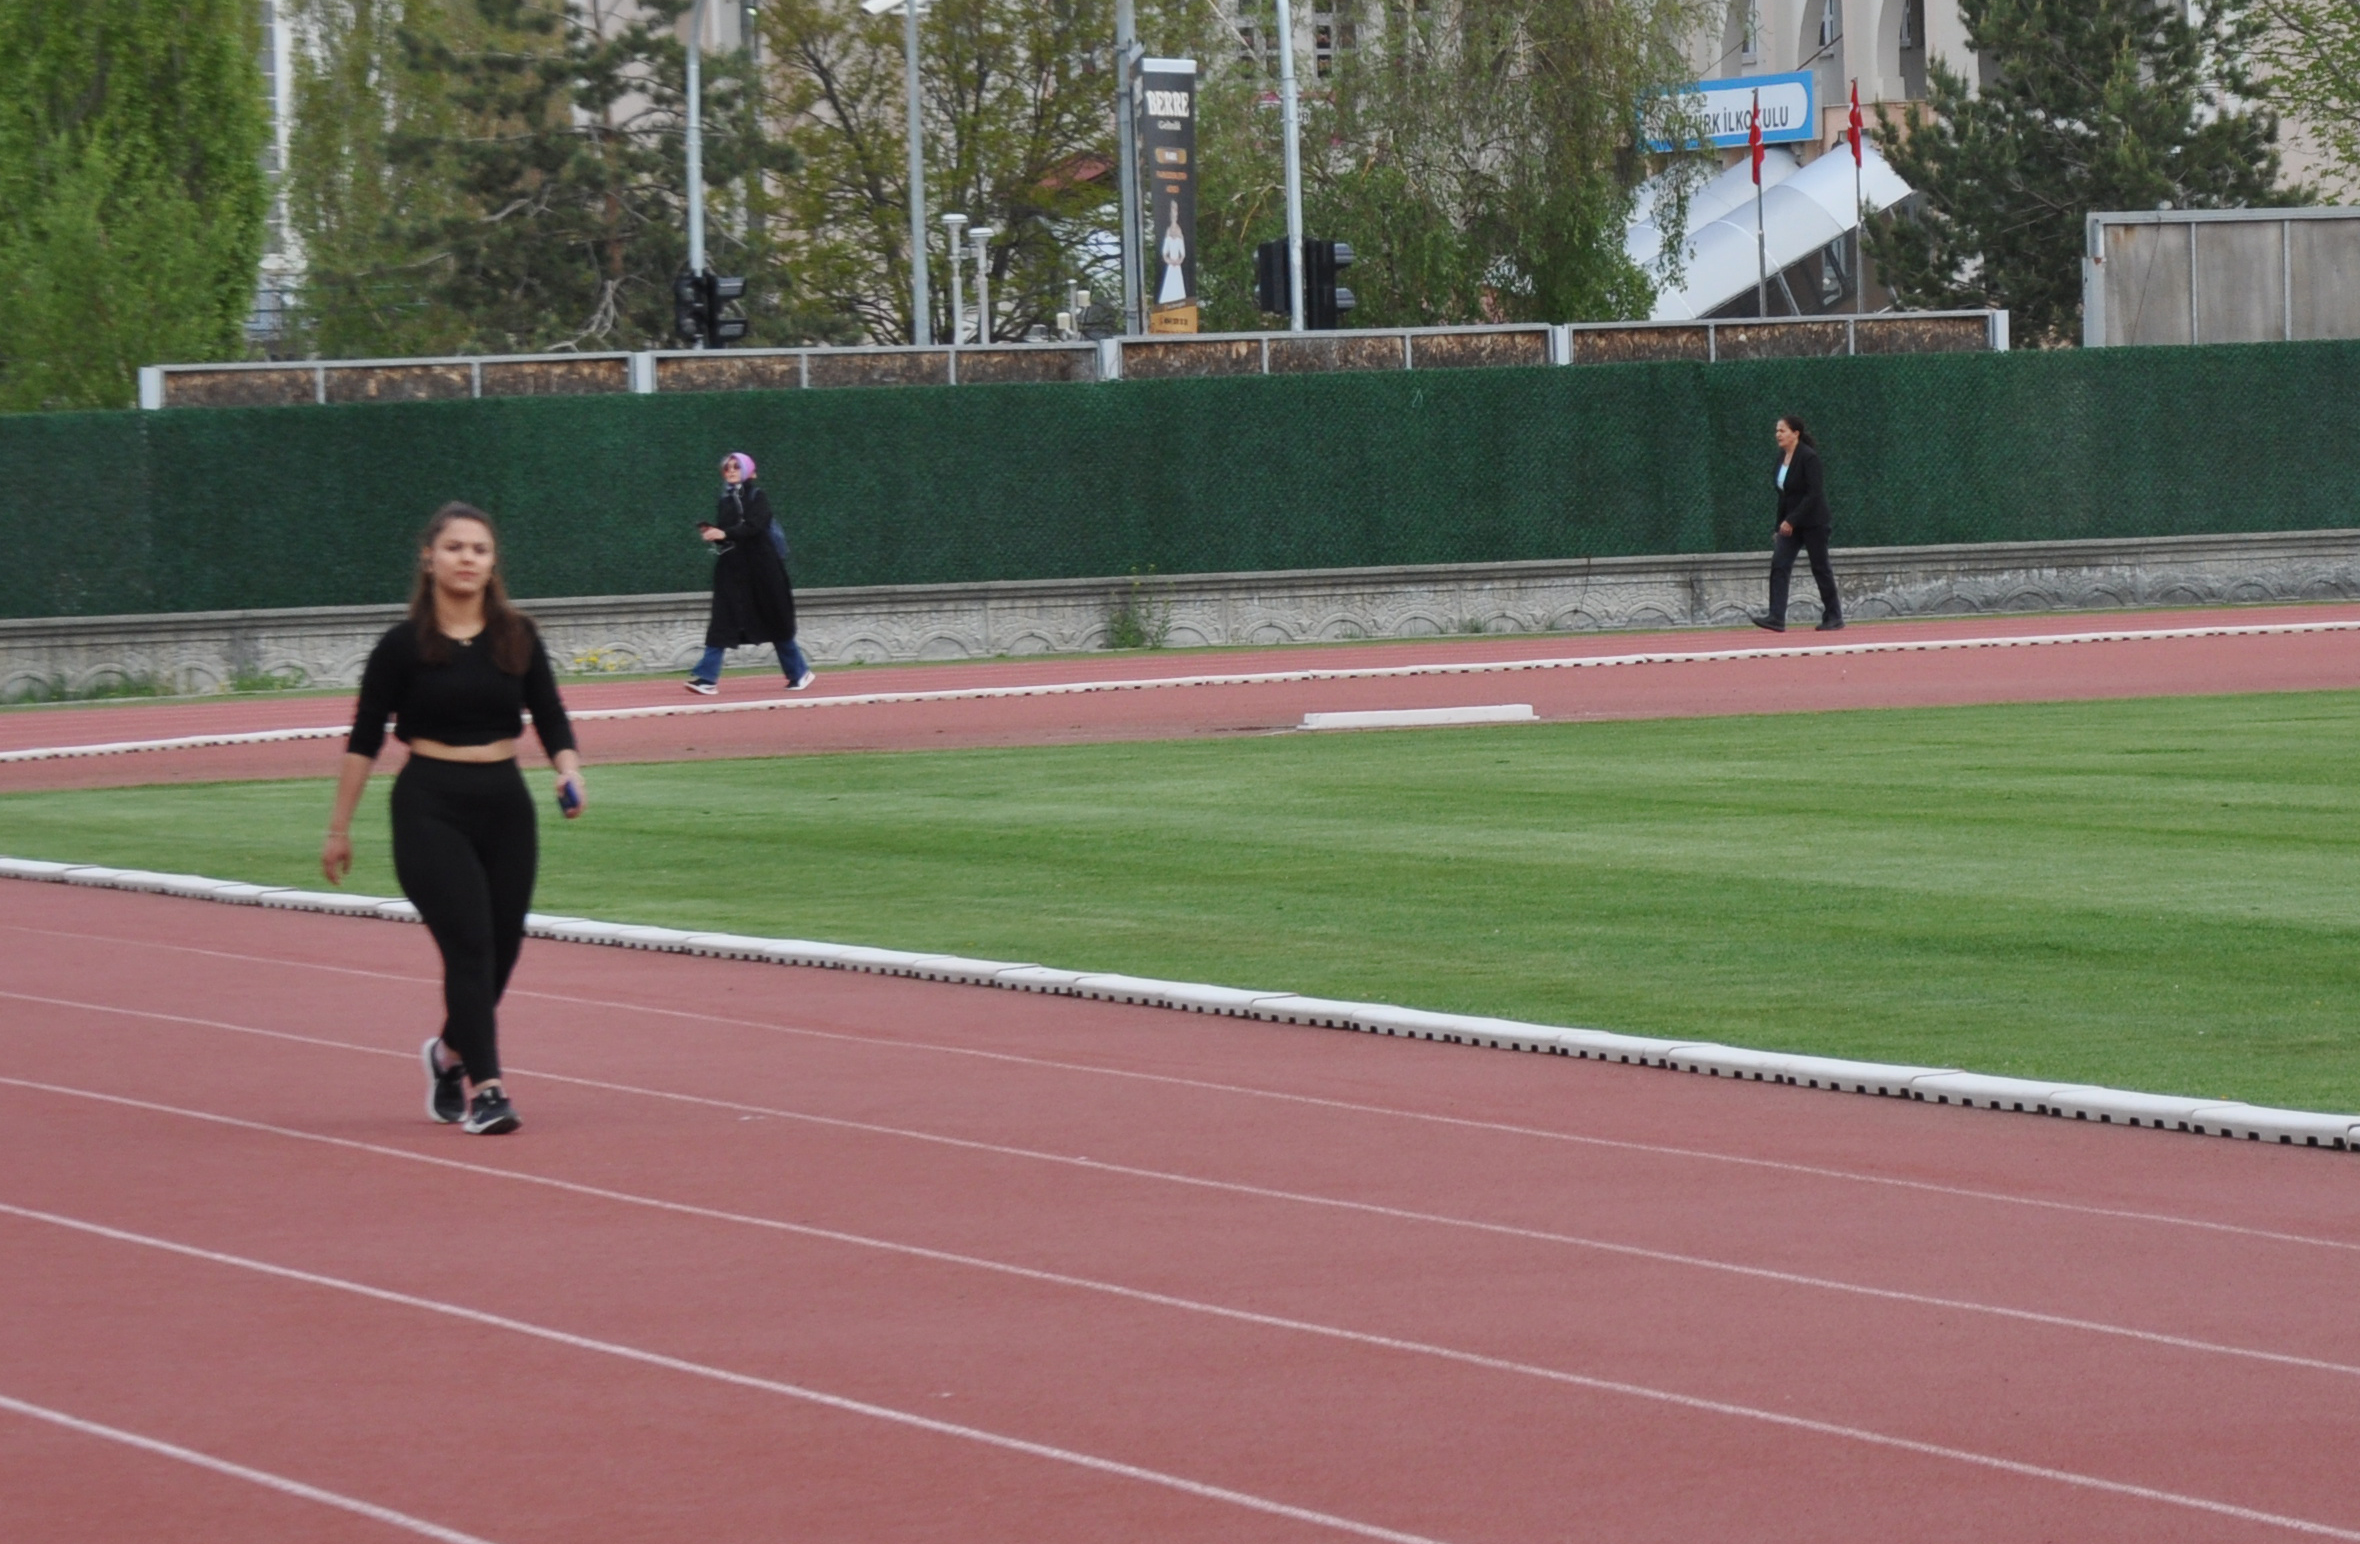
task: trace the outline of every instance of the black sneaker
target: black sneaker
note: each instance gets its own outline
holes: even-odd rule
[[[1828,632],[1843,630],[1847,624],[1841,615],[1827,616],[1815,627],[1815,631]]]
[[[427,1107],[431,1119],[439,1123],[458,1123],[465,1118],[467,1102],[464,1086],[464,1067],[455,1065],[445,1069],[438,1064],[436,1052],[439,1038],[429,1038],[422,1048],[422,1057],[429,1080]]]
[[[1783,620],[1775,619],[1765,614],[1751,614],[1748,619],[1757,627],[1771,632],[1782,633],[1787,629]]]
[[[518,1128],[520,1120],[502,1088],[479,1088],[473,1093],[462,1130],[470,1134],[505,1134]]]

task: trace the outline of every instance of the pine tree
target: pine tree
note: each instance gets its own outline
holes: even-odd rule
[[[2263,24],[2250,0],[2207,0],[2193,11],[2151,0],[1961,0],[1969,42],[1981,61],[1981,90],[1940,60],[1929,62],[1929,119],[1913,107],[1903,124],[1880,127],[1876,137],[1894,168],[1923,198],[1870,223],[1869,250],[1885,283],[1910,307],[2008,308],[2017,340],[2049,346],[2078,340],[2085,215],[2091,211],[2237,207],[2302,201],[2304,189],[2280,190],[2275,115],[2250,105],[2255,89],[2246,66]]]
[[[294,158],[296,226],[307,246],[305,322],[322,353],[506,352],[672,346],[672,279],[686,261],[684,52],[672,28],[687,0],[586,4],[555,0],[310,0],[326,26],[320,64],[307,76]],[[735,184],[793,168],[792,152],[766,137],[749,104],[744,54],[703,59],[703,151],[709,264],[749,279],[751,342],[794,342],[810,334],[763,222],[747,214]]]
[[[269,194],[260,160],[268,130],[253,14],[243,0],[13,0],[0,8],[0,275],[0,407],[27,409],[130,406],[141,364],[235,358],[246,352],[243,324],[252,309]]]

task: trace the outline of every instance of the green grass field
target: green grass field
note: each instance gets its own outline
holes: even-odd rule
[[[627,766],[593,769],[594,810],[577,827],[544,820],[543,910],[963,953],[1634,1031],[2323,1108],[2360,1109],[2360,693],[2333,693]],[[311,885],[326,785],[272,782],[0,797],[0,852]],[[393,895],[380,780],[359,824],[355,889]]]

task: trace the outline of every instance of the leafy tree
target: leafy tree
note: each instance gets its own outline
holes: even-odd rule
[[[686,262],[685,54],[672,28],[688,0],[367,0],[314,0],[329,22],[322,63],[304,81],[305,124],[296,159],[296,221],[311,256],[307,317],[322,347],[360,352],[430,350],[507,352],[662,345],[672,342],[672,279]],[[738,182],[793,169],[792,153],[766,137],[748,102],[744,54],[707,57],[702,66],[708,262],[748,278],[753,342],[796,342],[828,327],[798,310],[769,230],[746,217]]]
[[[2351,0],[2262,0],[2267,26],[2259,53],[2269,96],[2315,135],[2339,179],[2348,185],[2360,182],[2360,7]]]
[[[1357,325],[1425,325],[1500,320],[1616,319],[1647,314],[1653,290],[1624,254],[1622,240],[1639,184],[1654,164],[1637,146],[1638,104],[1658,102],[1667,118],[1677,100],[1661,93],[1693,75],[1683,47],[1706,13],[1694,0],[1635,0],[1611,6],[1568,0],[1384,0],[1381,10],[1357,14],[1340,2],[1334,72],[1322,81],[1297,57],[1304,90],[1305,221],[1309,234],[1351,242],[1358,260],[1347,276],[1359,304],[1348,320]],[[1271,325],[1255,308],[1253,248],[1285,234],[1273,44],[1274,15],[1246,8],[1207,91],[1205,182],[1200,198],[1200,272],[1210,326],[1226,330]]]
[[[1983,62],[1980,92],[1942,60],[1929,61],[1929,119],[1913,108],[1904,123],[1879,127],[1876,137],[1896,171],[1922,195],[1922,203],[1871,220],[1868,245],[1881,277],[1910,306],[2007,308],[2017,337],[2050,346],[2077,340],[2086,213],[2095,210],[2239,207],[2300,201],[2305,190],[2279,190],[2276,116],[2255,106],[2249,60],[2264,22],[2249,0],[2206,0],[2192,12],[2147,0],[1961,0],[1968,41]]]
[[[0,274],[0,406],[19,409],[129,406],[141,364],[232,358],[242,355],[263,245],[267,192],[260,157],[268,134],[253,18],[241,0],[14,0],[0,7]]]
[[[1115,227],[1112,0],[939,0],[922,12],[921,113],[931,231],[939,243],[941,212],[958,211],[1000,232],[989,251],[996,336],[1017,335],[1065,308],[1068,282],[1107,284],[1118,277],[1109,256]],[[904,22],[898,11],[872,16],[848,0],[774,0],[762,12],[770,65],[768,109],[787,122],[804,170],[783,196],[794,262],[810,289],[882,342],[911,337]],[[935,336],[948,336],[948,276],[939,247],[931,263]],[[1150,6],[1142,6],[1141,34],[1163,40],[1187,35]]]

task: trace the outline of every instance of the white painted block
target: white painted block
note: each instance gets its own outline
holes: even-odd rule
[[[1027,968],[1026,962],[991,961],[944,954],[928,954],[915,957],[910,964],[910,973],[921,979],[989,985],[995,985],[1003,972]]]
[[[764,960],[770,958],[767,951],[772,941],[757,937],[714,932],[710,933],[692,933],[683,942],[682,948],[689,953],[711,957]]]
[[[1439,708],[1320,712],[1306,712],[1299,727],[1304,730],[1329,730],[1425,727],[1537,721],[1537,715],[1530,703]]]
[[[228,883],[213,891],[210,898],[217,901],[247,904],[253,904],[268,896],[281,893],[288,887]]]
[[[836,962],[840,967],[907,976],[911,968],[922,956],[913,952],[860,946],[844,946],[836,953]]]
[[[2348,1145],[2353,1127],[2352,1116],[2313,1113],[2236,1103],[2222,1103],[2200,1107],[2191,1114],[2187,1123],[2191,1130],[2202,1134],[2295,1145],[2335,1146]]]
[[[2049,1099],[2050,1108],[2065,1117],[2119,1124],[2130,1124],[2176,1129],[2187,1124],[2196,1111],[2221,1102],[2148,1094],[2093,1086],[2075,1085],[2053,1089]]]
[[[2048,1108],[2060,1086],[2051,1082],[1985,1075],[1959,1071],[1945,1071],[1911,1079],[1911,1088],[1931,1102],[1959,1104],[1981,1108],[2038,1114]]]
[[[1024,965],[1002,971],[997,978],[996,985],[1013,989],[1062,994],[1068,993],[1087,973],[1037,965]]]
[[[1251,1006],[1251,1016],[1275,1022],[1334,1028],[1364,1029],[1363,1015],[1373,1010],[1372,1005],[1291,994],[1279,994],[1258,998]]]
[[[1914,1079],[1941,1075],[1956,1069],[1900,1064],[1887,1064],[1787,1053],[1780,1056],[1790,1078],[1802,1087],[1832,1088],[1841,1091],[1889,1096],[1905,1096]]]
[[[257,904],[285,909],[348,915],[380,915],[380,908],[393,898],[331,892],[315,892],[288,889],[255,898]]]
[[[0,858],[0,876],[41,880],[52,880],[61,878],[76,867],[70,864],[15,858]]]

